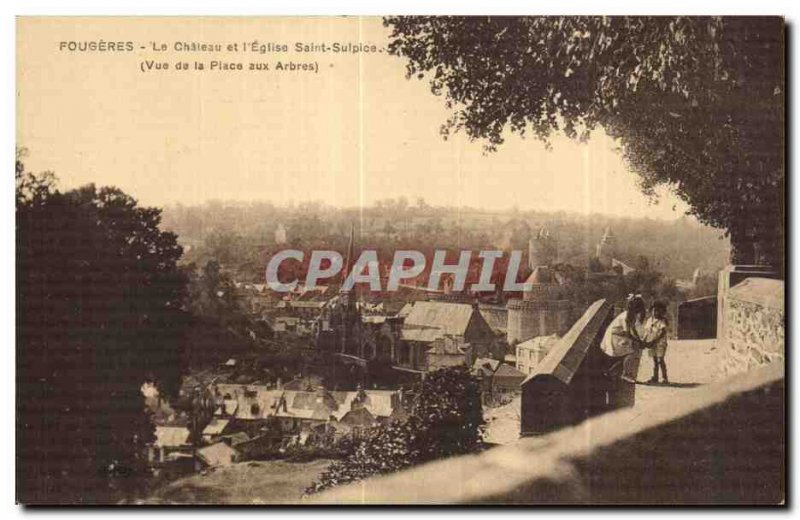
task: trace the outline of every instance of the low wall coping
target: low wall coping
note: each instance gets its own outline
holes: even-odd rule
[[[782,280],[754,277],[746,279],[729,289],[728,294],[729,299],[747,302],[757,304],[768,308],[784,310],[784,283]]]
[[[416,504],[440,505],[465,503],[502,502],[503,497],[536,482],[549,483],[562,489],[566,502],[579,502],[587,500],[581,493],[582,483],[579,479],[575,464],[584,461],[602,449],[639,433],[697,413],[743,394],[777,383],[785,377],[784,362],[776,362],[765,367],[713,384],[686,391],[678,401],[669,395],[670,406],[664,406],[659,398],[646,405],[612,412],[592,418],[576,426],[566,428],[541,437],[523,438],[515,444],[493,448],[479,454],[461,456],[432,462],[389,475],[371,478],[363,481],[332,489],[303,501],[310,504]],[[538,497],[532,496],[529,502],[536,503]]]
[[[611,306],[604,298],[594,302],[574,324],[566,334],[554,344],[545,357],[537,366],[533,373],[521,384],[525,385],[539,376],[544,375],[554,376],[565,384],[569,384],[576,371],[586,356],[593,339],[599,332],[608,315],[612,310]]]

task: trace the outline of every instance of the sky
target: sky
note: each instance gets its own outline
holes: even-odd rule
[[[116,185],[146,205],[197,204],[207,200],[268,201],[278,204],[318,201],[337,206],[369,205],[378,200],[403,196],[413,203],[421,197],[430,205],[466,206],[496,210],[517,209],[667,219],[683,216],[686,206],[665,189],[655,206],[636,188],[636,175],[627,168],[613,141],[600,131],[585,145],[557,135],[548,151],[541,142],[510,135],[497,152],[485,154],[481,143],[458,133],[445,142],[438,131],[449,115],[442,97],[433,96],[426,81],[406,79],[404,59],[381,52],[366,54],[303,53],[175,52],[174,42],[238,43],[247,42],[294,44],[368,43],[382,50],[388,42],[388,31],[378,18],[317,18],[129,18],[21,18],[17,29],[17,144],[30,150],[25,163],[31,171],[54,170],[64,189],[84,184]],[[215,60],[244,63],[288,61],[316,64],[320,72],[175,70],[174,63]],[[135,52],[75,52],[60,50],[61,42],[101,41],[134,41]],[[142,61],[170,62],[170,70],[141,71]],[[167,44],[167,52],[153,51],[152,44]]]

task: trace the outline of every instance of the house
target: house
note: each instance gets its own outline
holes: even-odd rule
[[[177,454],[187,455],[191,455],[193,447],[189,441],[190,433],[189,429],[183,426],[156,426],[155,431],[156,440],[151,445],[148,450],[148,460],[152,463],[163,463],[176,458]]]
[[[499,366],[500,365],[500,361],[489,358],[479,358],[475,360],[472,369],[473,375],[483,380],[491,378]]]
[[[401,391],[383,390],[329,391],[319,384],[314,391],[278,390],[261,385],[229,384],[218,383],[211,386],[209,390],[217,399],[216,415],[217,419],[230,419],[240,425],[247,424],[275,425],[285,434],[311,429],[322,424],[338,422],[349,412],[362,408],[368,411],[377,423],[389,422],[400,415],[403,404]],[[355,417],[363,417],[364,413],[360,412],[347,420],[351,421]]]
[[[554,334],[549,336],[543,336],[535,337],[521,343],[516,346],[516,369],[527,375],[532,374],[550,350],[558,341],[558,335]]]
[[[233,448],[223,442],[219,442],[202,448],[197,451],[197,456],[200,462],[209,467],[213,467],[230,465],[239,460],[239,453]]]
[[[497,360],[486,358],[478,358],[473,365],[472,372],[481,382],[481,385],[484,392],[506,392],[519,390],[519,386],[527,375],[511,366],[507,364]]]
[[[210,444],[214,443],[230,429],[230,420],[214,417],[209,423],[202,432],[202,439],[204,444]]]
[[[627,275],[632,273],[636,271],[636,269],[621,261],[613,257],[612,262],[612,269],[619,269],[623,275]]]
[[[378,424],[377,419],[371,414],[367,408],[357,408],[347,412],[337,421],[333,421],[331,424],[337,434],[357,434]]]
[[[492,389],[497,392],[513,392],[519,390],[521,384],[528,375],[505,363],[500,363],[492,378]]]
[[[479,307],[480,312],[490,327],[498,336],[505,337],[507,333],[508,317],[508,310],[505,306],[482,304]]]
[[[219,439],[226,443],[238,451],[238,446],[251,440],[250,437],[247,433],[239,431],[239,432],[234,433],[221,436]]]
[[[495,347],[495,334],[478,309],[471,304],[439,301],[420,301],[415,303],[405,318],[400,333],[400,341],[393,355],[393,363],[397,368],[421,372],[430,371],[449,366],[471,366],[476,358],[488,356]]]

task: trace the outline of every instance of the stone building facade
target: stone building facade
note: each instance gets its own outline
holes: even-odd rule
[[[425,372],[451,366],[471,366],[478,357],[501,357],[495,339],[495,334],[477,307],[469,304],[437,301],[420,301],[413,304],[405,318],[400,331],[400,337],[393,355],[393,366],[402,369],[421,372]]]
[[[507,342],[510,346],[538,336],[548,336],[554,334],[563,335],[570,326],[570,318],[571,306],[568,300],[556,300],[543,299],[539,300],[512,300],[507,303],[508,313]]]

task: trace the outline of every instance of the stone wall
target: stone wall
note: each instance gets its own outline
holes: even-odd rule
[[[728,290],[725,300],[723,335],[720,339],[719,347],[724,349],[723,361],[720,376],[727,376],[748,371],[784,358],[785,317],[784,312],[784,281],[761,278],[748,278]]]
[[[571,306],[568,300],[554,300],[536,301],[512,300],[507,303],[508,314],[507,342],[511,345],[536,337],[554,334],[562,335],[567,331],[570,325],[569,320]]]
[[[780,279],[779,274],[769,266],[747,265],[728,265],[719,272],[718,277],[717,308],[717,338],[724,338],[726,298],[730,289],[745,280],[751,277],[773,279]]]

